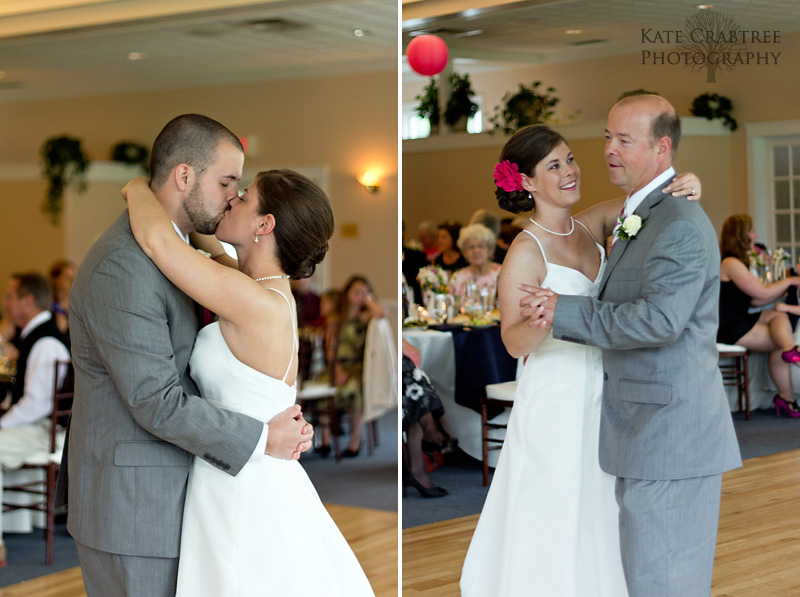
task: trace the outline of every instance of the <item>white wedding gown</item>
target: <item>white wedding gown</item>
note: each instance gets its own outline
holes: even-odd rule
[[[314,487],[300,463],[266,456],[259,462],[247,463],[235,477],[221,471],[199,458],[194,459],[190,474],[183,519],[177,595],[181,597],[313,597],[318,596],[375,597],[371,587],[354,554],[320,500]],[[228,347],[216,322],[199,331],[190,361],[191,373],[203,397],[226,409],[246,414],[265,422],[295,403],[296,389],[282,380],[267,376],[237,360]],[[294,345],[296,355],[297,339],[295,331]]]
[[[603,378],[601,351],[596,348],[554,339],[551,334],[534,354],[530,355],[521,373],[505,439],[488,494],[464,563],[460,584],[462,597],[627,597],[619,548],[618,511],[614,493],[615,478],[601,471],[597,455]],[[605,265],[604,250],[597,245],[603,261],[595,282],[576,270],[548,262],[543,251],[547,273],[542,285],[562,294],[597,296]]]

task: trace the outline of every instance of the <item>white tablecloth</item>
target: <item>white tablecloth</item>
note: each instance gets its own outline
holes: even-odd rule
[[[481,419],[480,414],[455,402],[455,376],[456,372],[452,333],[430,330],[405,330],[402,337],[421,351],[421,369],[428,375],[442,402],[449,428],[453,435],[458,438],[460,448],[470,456],[478,460],[482,460],[481,432]],[[494,467],[499,456],[499,449],[489,452],[489,465]],[[510,410],[507,410],[491,420],[502,424],[507,421]]]

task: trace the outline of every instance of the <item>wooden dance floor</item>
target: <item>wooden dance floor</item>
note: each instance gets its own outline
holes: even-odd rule
[[[723,475],[721,510],[712,591],[712,597],[786,597],[800,595],[800,453],[800,449],[747,460],[741,468]],[[403,597],[457,597],[459,593],[458,582],[462,565],[478,516],[475,515],[403,530]]]
[[[398,597],[398,513],[326,504],[328,510],[357,556],[369,579],[377,597]],[[56,573],[0,589],[0,597],[86,597],[79,567]],[[298,579],[298,583],[302,586],[302,579]]]

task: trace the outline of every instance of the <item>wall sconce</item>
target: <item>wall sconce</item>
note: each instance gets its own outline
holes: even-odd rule
[[[368,171],[361,175],[358,180],[360,184],[362,184],[368,192],[372,193],[376,193],[380,187],[380,182],[377,175],[372,172]]]

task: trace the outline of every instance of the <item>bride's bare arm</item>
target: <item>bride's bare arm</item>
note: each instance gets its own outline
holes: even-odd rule
[[[196,248],[209,254],[213,260],[228,267],[238,269],[238,261],[226,253],[220,241],[214,235],[204,235],[193,231],[190,235],[191,244]]]
[[[535,352],[550,331],[546,329],[534,328],[527,326],[528,319],[521,315],[520,301],[525,294],[519,288],[519,284],[533,284],[539,286],[546,273],[545,265],[540,251],[534,240],[525,233],[520,233],[514,240],[505,259],[499,276],[498,287],[499,304],[501,315],[501,332],[503,343],[511,356],[517,358]]]
[[[611,235],[625,201],[625,197],[602,202],[582,211],[575,217],[588,227],[596,239],[601,242]],[[666,193],[670,193],[674,196],[685,196],[690,200],[699,200],[701,196],[702,186],[698,177],[694,173],[688,172],[676,175],[667,187],[662,190]],[[689,194],[694,190],[694,195]]]
[[[165,276],[191,298],[232,323],[245,323],[252,320],[255,311],[259,310],[264,296],[263,289],[249,277],[235,269],[224,266],[204,256],[181,239],[176,233],[171,221],[145,181],[140,178],[130,182],[124,190],[128,203],[132,231],[138,243]]]

